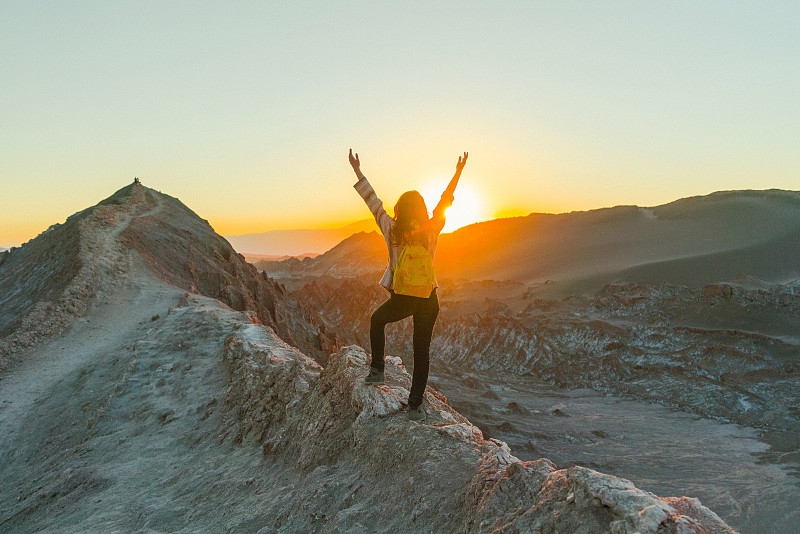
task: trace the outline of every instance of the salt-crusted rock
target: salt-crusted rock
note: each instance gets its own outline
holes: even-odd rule
[[[485,438],[477,428],[448,405],[445,397],[429,387],[424,406],[429,415],[424,425],[408,421],[406,407],[410,376],[397,358],[386,358],[386,386],[368,386],[363,383],[369,364],[368,356],[358,347],[347,347],[332,356],[324,369],[259,325],[246,325],[227,337],[224,356],[230,373],[228,436],[234,439],[254,438],[261,441],[265,452],[282,462],[295,463],[308,477],[304,493],[295,495],[298,511],[316,497],[319,473],[328,473],[324,485],[358,478],[359,495],[347,501],[335,498],[314,502],[317,516],[327,518],[312,529],[321,532],[344,530],[378,512],[384,519],[382,532],[519,532],[624,533],[733,532],[719,517],[692,498],[662,498],[636,488],[631,482],[581,467],[559,470],[547,459],[521,463],[503,442]],[[312,528],[306,513],[289,511],[277,532],[297,532]]]

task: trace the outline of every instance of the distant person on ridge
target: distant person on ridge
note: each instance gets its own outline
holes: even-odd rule
[[[364,200],[372,213],[384,237],[389,253],[389,264],[380,283],[390,294],[390,298],[375,310],[371,317],[370,336],[372,359],[369,373],[364,380],[367,385],[384,385],[385,325],[413,315],[413,361],[412,386],[408,398],[409,418],[420,423],[427,417],[422,405],[429,372],[429,350],[434,326],[439,310],[435,278],[432,267],[438,236],[445,224],[445,210],[452,205],[454,192],[468,157],[467,151],[458,160],[455,173],[430,218],[423,198],[419,192],[414,190],[403,193],[394,207],[394,218],[390,217],[361,170],[359,157],[350,150],[349,161],[358,179],[354,187]]]

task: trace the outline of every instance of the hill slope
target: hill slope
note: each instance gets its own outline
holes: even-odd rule
[[[548,282],[547,295],[554,296],[594,293],[608,283],[666,283],[695,286],[726,281],[745,275],[777,283],[783,283],[800,278],[800,192],[771,190],[767,191],[731,191],[684,199],[652,208],[626,206],[554,215],[540,214],[477,223],[440,236],[435,263],[439,280],[510,280],[530,285]],[[379,233],[348,238],[323,255],[302,262],[266,263],[258,265],[278,277],[298,277],[302,272],[316,276],[326,273],[338,276],[344,267],[354,274],[363,274],[385,267],[385,250]]]
[[[97,294],[113,290],[119,273],[126,269],[127,254],[135,250],[158,278],[178,288],[216,298],[235,309],[252,311],[261,322],[272,327],[285,339],[315,357],[323,359],[336,347],[336,339],[325,332],[325,328],[284,296],[282,288],[257,271],[202,219],[176,199],[140,185],[129,185],[95,206],[71,216],[64,224],[56,225],[23,246],[3,255],[0,260],[0,367],[15,352],[31,345],[38,339],[51,333],[62,331],[73,317],[84,315],[88,301]]]

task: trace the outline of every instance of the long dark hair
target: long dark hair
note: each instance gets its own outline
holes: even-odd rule
[[[394,207],[394,217],[395,223],[390,232],[390,241],[393,246],[400,246],[404,244],[418,244],[428,247],[430,222],[426,205],[423,197],[418,191],[412,190],[402,194]]]

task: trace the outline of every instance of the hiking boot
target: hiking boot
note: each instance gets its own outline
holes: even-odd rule
[[[385,381],[384,371],[379,371],[371,366],[369,373],[364,379],[364,383],[368,385],[384,385]]]
[[[422,406],[415,408],[409,406],[408,414],[410,420],[415,422],[420,423],[426,420],[427,415]]]

